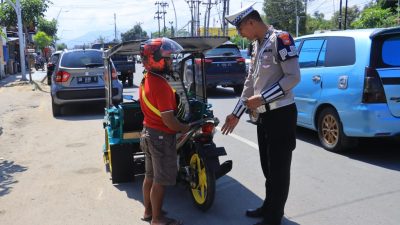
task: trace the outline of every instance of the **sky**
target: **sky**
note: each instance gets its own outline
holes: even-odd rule
[[[84,1],[80,0],[51,0],[52,3],[45,14],[46,19],[56,19],[58,22],[58,31],[59,43],[66,42],[80,37],[90,32],[98,31],[98,36],[93,37],[93,41],[101,35],[111,41],[114,37],[114,12],[116,16],[117,36],[120,39],[120,34],[130,29],[135,25],[140,23],[143,29],[148,33],[158,31],[158,22],[154,17],[157,10],[156,1],[163,1],[168,3],[165,16],[166,26],[170,27],[170,21],[172,21],[174,27],[176,26],[174,8],[177,15],[177,26],[179,30],[186,25],[190,19],[190,10],[186,0],[88,0]],[[310,0],[308,8],[308,12],[318,11],[324,13],[326,18],[330,18],[335,10],[339,10],[339,0]],[[262,0],[230,0],[230,13],[235,12],[246,6],[255,3],[254,8],[262,13]],[[211,13],[210,26],[215,26],[220,27],[220,16],[222,13],[222,4],[212,6]],[[348,0],[349,6],[356,4],[361,7],[368,3],[371,0]],[[204,17],[205,5],[200,6],[200,12],[201,26]],[[211,2],[219,2],[222,0],[211,0]],[[208,2],[208,0],[199,0],[203,2]],[[163,27],[163,21],[161,21],[161,27]],[[73,43],[77,45],[82,43]],[[343,7],[345,1],[343,0]]]

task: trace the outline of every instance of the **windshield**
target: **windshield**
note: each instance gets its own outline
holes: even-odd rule
[[[83,51],[76,51],[64,53],[62,58],[61,61],[61,67],[75,68],[94,67],[99,67],[103,65],[102,55],[102,51],[85,51],[81,50]]]
[[[383,42],[381,55],[382,59],[383,62],[387,65],[391,66],[396,67],[400,66],[400,53],[399,51],[395,51],[395,49],[400,49],[400,35],[396,35],[387,39]]]
[[[238,48],[234,46],[220,46],[220,47],[213,49],[210,50],[205,53],[205,56],[241,56],[241,54]]]

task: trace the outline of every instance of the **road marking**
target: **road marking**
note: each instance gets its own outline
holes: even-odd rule
[[[231,134],[227,134],[230,136],[244,143],[257,150],[258,150],[258,144],[255,143],[247,139],[232,133]],[[222,130],[218,127],[215,128],[220,131]]]

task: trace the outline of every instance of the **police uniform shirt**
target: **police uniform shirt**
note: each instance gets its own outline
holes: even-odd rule
[[[253,42],[254,59],[249,66],[250,70],[247,77],[242,94],[242,99],[248,98],[254,95],[258,95],[265,98],[264,99],[270,110],[291,104],[294,102],[292,90],[300,80],[300,71],[298,61],[298,54],[292,37],[286,32],[276,30],[270,25],[264,40],[261,43],[257,40]],[[269,98],[266,93],[272,89],[277,90],[279,89],[281,93],[275,92],[275,98]]]

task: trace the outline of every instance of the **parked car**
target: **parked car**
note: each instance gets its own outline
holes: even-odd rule
[[[51,56],[49,61],[47,65],[47,84],[50,85],[51,85],[51,81],[52,79],[51,77],[54,71],[56,65],[62,52],[63,51],[55,51]]]
[[[299,62],[301,70],[301,81],[294,89],[295,99],[298,109],[298,125],[318,131],[319,140],[324,148],[333,151],[342,151],[357,144],[358,137],[400,137],[400,27],[395,28],[352,30],[329,32],[298,37],[295,41],[299,51]]]
[[[242,49],[244,50],[240,50],[242,56],[245,60],[246,69],[246,73],[248,73],[249,69],[249,66],[251,61],[251,57],[250,53],[248,49]]]
[[[237,46],[230,42],[228,42],[218,47],[213,49],[206,52],[204,62],[206,78],[207,88],[216,88],[216,86],[220,85],[224,87],[233,87],[236,94],[241,94],[245,80],[247,75],[246,70],[245,60],[242,56]],[[201,65],[200,59],[196,59],[195,63],[197,67]]]
[[[103,58],[103,53],[101,50],[89,49],[79,49],[81,50],[64,51],[61,55],[58,63],[54,72],[55,76],[52,77],[51,93],[52,99],[52,106],[53,116],[60,116],[62,106],[73,103],[81,103],[105,101],[104,69]],[[113,65],[112,82],[112,99],[117,104],[122,101],[122,84],[118,81],[115,67]]]

